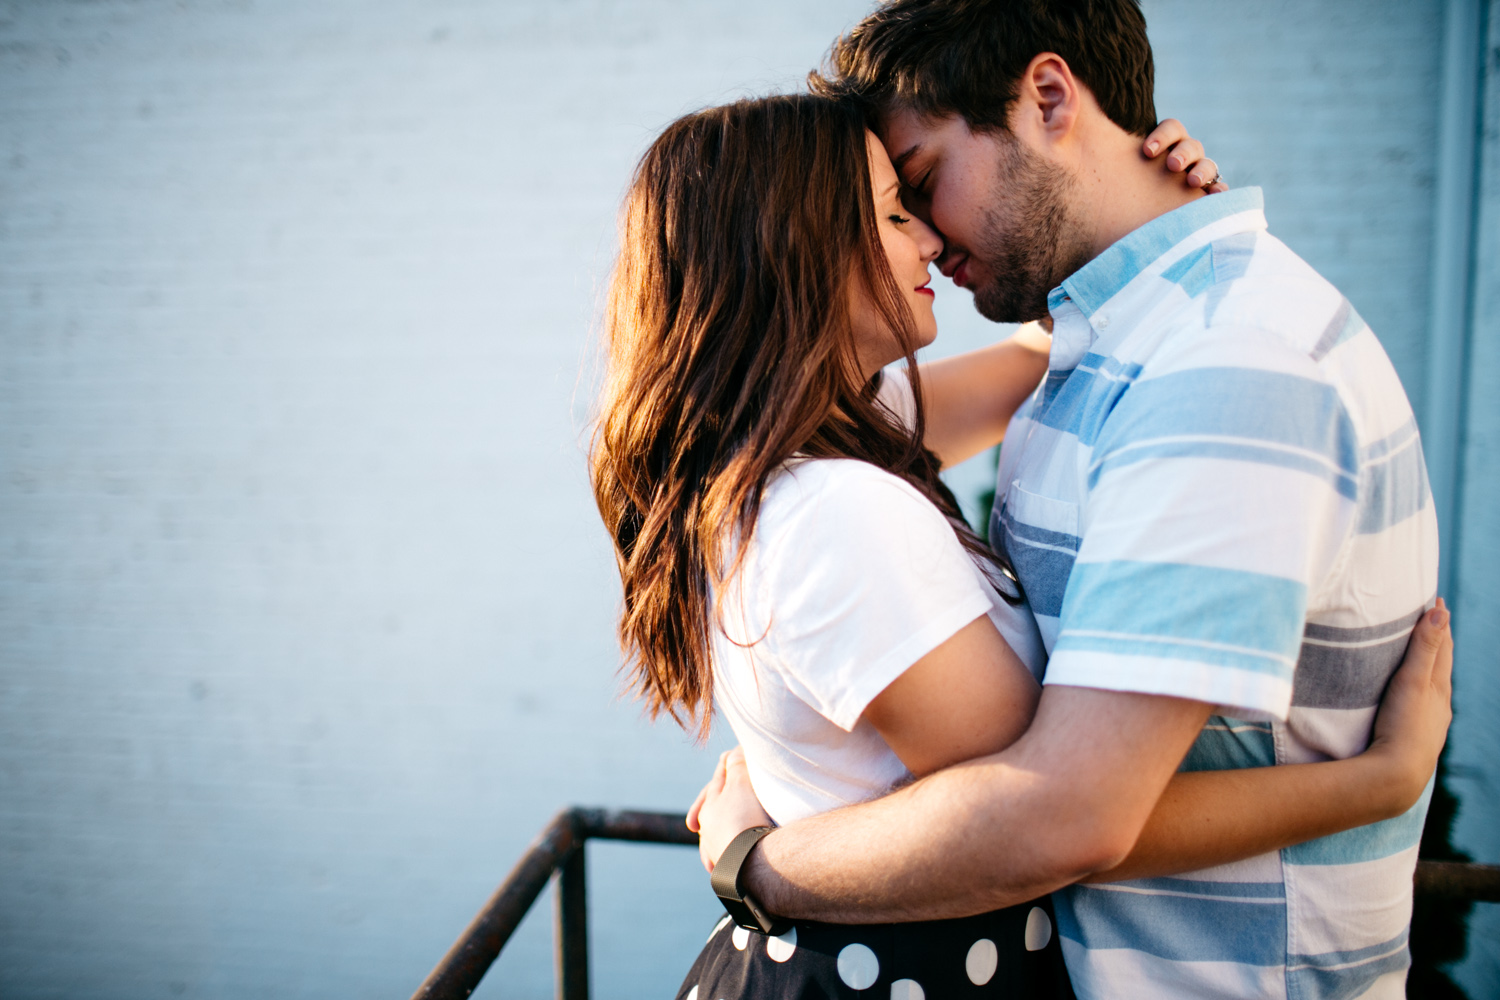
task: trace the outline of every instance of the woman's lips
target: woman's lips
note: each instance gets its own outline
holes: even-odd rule
[[[935,291],[926,285],[919,286],[915,289],[917,293],[926,295],[935,298]]]

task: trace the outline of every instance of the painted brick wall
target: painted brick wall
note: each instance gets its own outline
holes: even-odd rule
[[[859,9],[851,4],[372,3],[106,2],[93,5],[14,3],[0,9],[0,470],[0,996],[17,997],[406,995],[421,979],[555,809],[573,802],[683,807],[711,764],[668,726],[649,727],[614,697],[614,569],[587,489],[580,442],[588,394],[578,379],[617,204],[635,157],[657,127],[687,108],[797,78]],[[606,850],[595,856],[599,996],[632,996],[671,989],[715,912],[690,851]],[[551,995],[546,907],[493,977],[515,997]]]
[[[0,2],[0,996],[13,997],[402,995],[417,982],[555,808],[570,802],[681,808],[713,759],[613,697],[613,568],[587,492],[581,449],[589,383],[579,377],[619,196],[635,157],[658,126],[690,107],[794,82],[866,4],[773,2],[285,3],[102,0],[91,4]],[[1146,5],[1160,65],[1159,112],[1183,118],[1208,142],[1234,184],[1263,183],[1273,229],[1343,287],[1383,337],[1410,387],[1421,385],[1438,5],[1353,0],[1225,5],[1154,0]],[[716,911],[689,852],[605,845],[592,856],[596,991],[602,998],[659,995],[674,986]],[[546,916],[529,924],[481,993],[544,997],[551,990]],[[956,294],[940,300],[946,350],[993,336]],[[966,493],[983,488],[983,461],[958,475]]]
[[[1488,39],[1485,46],[1486,86],[1483,98],[1473,329],[1468,369],[1466,438],[1458,568],[1456,711],[1450,749],[1451,786],[1462,798],[1454,840],[1478,861],[1500,864],[1500,673],[1500,501],[1500,364],[1500,0],[1489,0]],[[1473,998],[1500,995],[1500,904],[1477,905],[1469,921],[1469,956],[1460,969],[1460,980]]]

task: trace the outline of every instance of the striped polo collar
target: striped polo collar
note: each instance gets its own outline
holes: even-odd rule
[[[1215,232],[1212,238],[1216,239],[1234,232],[1266,228],[1260,187],[1246,187],[1201,198],[1158,217],[1124,236],[1050,292],[1048,300],[1049,309],[1055,313],[1070,298],[1085,317],[1091,317],[1145,271],[1173,249],[1208,227],[1235,216],[1245,216],[1241,223]]]

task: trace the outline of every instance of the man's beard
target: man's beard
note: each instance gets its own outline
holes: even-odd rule
[[[976,310],[994,322],[1019,323],[1046,317],[1048,292],[1089,260],[1067,207],[1067,197],[1074,181],[1008,135],[1000,142],[1002,153],[995,182],[995,195],[984,213],[980,237],[970,253],[981,262],[988,280],[973,289]]]

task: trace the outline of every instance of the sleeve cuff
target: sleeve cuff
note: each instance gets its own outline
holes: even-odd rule
[[[1208,666],[1193,661],[1082,650],[1057,650],[1049,661],[1043,684],[1175,697],[1209,703],[1217,713],[1241,720],[1287,720],[1293,690],[1290,680],[1272,674],[1218,665]]]
[[[931,652],[966,626],[988,612],[991,600],[982,593],[977,591],[935,619],[870,665],[853,664],[848,668],[851,674],[843,688],[843,693],[827,716],[835,725],[847,732],[853,730],[866,707],[897,678],[924,656]]]

